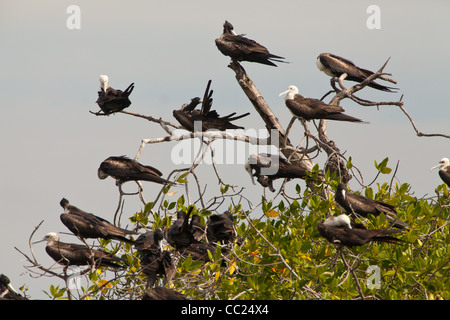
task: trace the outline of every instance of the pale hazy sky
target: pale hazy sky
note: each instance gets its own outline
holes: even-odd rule
[[[41,1],[5,0],[0,3],[1,68],[0,87],[0,123],[2,152],[0,194],[1,233],[0,252],[0,272],[8,275],[16,288],[27,282],[31,298],[46,298],[40,291],[48,290],[50,283],[62,285],[61,280],[35,280],[24,274],[23,258],[13,247],[27,251],[28,237],[38,223],[45,220],[36,237],[41,237],[49,231],[67,231],[59,219],[61,198],[65,197],[81,208],[112,221],[119,195],[112,179],[98,180],[96,173],[99,164],[110,155],[135,156],[142,138],[162,137],[165,132],[157,125],[121,114],[98,118],[88,111],[97,111],[96,100],[100,74],[109,74],[111,86],[124,90],[131,82],[135,83],[130,111],[174,121],[172,110],[202,94],[208,80],[213,79],[214,107],[220,114],[252,112],[250,116],[237,122],[247,128],[261,129],[264,125],[234,79],[234,72],[227,67],[229,60],[215,48],[214,39],[221,34],[223,21],[228,20],[234,24],[236,33],[242,33],[268,47],[271,52],[285,57],[291,64],[281,64],[276,68],[243,62],[248,73],[283,125],[287,125],[291,116],[278,94],[292,84],[297,85],[304,96],[319,98],[329,90],[329,78],[316,69],[315,60],[320,52],[331,52],[350,59],[360,66],[376,70],[391,56],[386,72],[392,73],[400,89],[398,94],[381,93],[369,88],[358,94],[364,98],[386,101],[396,100],[404,93],[405,106],[422,132],[450,134],[447,95],[449,86],[450,26],[448,1],[261,1],[58,1]],[[400,160],[397,177],[403,182],[410,182],[417,196],[430,195],[441,181],[436,171],[429,171],[443,156],[450,157],[449,141],[442,138],[417,138],[407,119],[396,107],[365,108],[345,100],[342,105],[350,115],[369,121],[369,125],[338,123],[328,123],[328,134],[362,171],[367,183],[376,175],[373,162],[389,157],[391,168]],[[158,167],[165,175],[178,166],[172,164],[170,154],[175,142],[146,147],[139,161]],[[245,195],[259,202],[262,188],[252,183],[240,164],[220,167],[221,172],[230,182],[245,187]],[[81,30],[67,29],[67,6],[77,4],[81,10]],[[377,4],[381,10],[381,30],[367,29],[367,6]],[[213,195],[217,189],[217,180],[211,166],[203,165],[197,171]],[[125,216],[140,210],[142,204],[136,199],[127,198]],[[42,264],[49,266],[53,262],[46,256],[43,245],[34,247]],[[152,200],[159,188],[147,183],[144,187],[147,200]],[[291,136],[292,142],[299,142],[303,134],[297,124]],[[62,234],[62,241],[77,241],[74,237]],[[381,182],[391,179],[383,176]]]

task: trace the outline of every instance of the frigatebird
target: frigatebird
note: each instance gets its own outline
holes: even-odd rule
[[[171,182],[161,177],[162,173],[157,169],[151,166],[141,164],[135,160],[129,158],[125,156],[111,156],[101,163],[98,169],[98,175],[99,179],[104,179],[110,176],[116,180],[120,184],[129,181],[148,181],[163,184],[167,184]]]
[[[243,129],[243,127],[235,125],[231,121],[237,120],[251,114],[247,113],[235,117],[235,112],[223,117],[220,117],[216,110],[211,110],[212,104],[212,96],[213,90],[210,90],[211,80],[209,80],[205,91],[203,99],[197,97],[193,98],[189,104],[184,104],[180,110],[174,110],[173,115],[182,126],[191,132],[199,131],[216,130],[224,131],[228,129]],[[195,109],[198,104],[202,103],[201,110]]]
[[[318,223],[317,228],[321,236],[325,238],[329,242],[333,244],[338,244],[351,247],[354,246],[360,246],[373,241],[381,242],[394,243],[402,242],[402,240],[389,235],[400,232],[405,231],[397,229],[379,230],[371,230],[366,228],[361,224],[353,223],[347,215],[342,214],[338,216],[329,216],[323,221]]]
[[[233,242],[236,236],[233,223],[233,217],[231,211],[226,211],[219,215],[214,215],[210,216],[209,221],[206,228],[208,242],[212,243],[213,242],[220,242],[224,244],[231,242]]]
[[[143,273],[148,277],[149,286],[152,286],[156,282],[157,276],[164,276],[166,282],[171,281],[175,274],[175,268],[170,253],[163,250],[162,242],[164,238],[164,235],[161,229],[157,229],[148,231],[137,238],[134,245],[139,253],[139,258]]]
[[[95,238],[112,239],[130,243],[134,243],[134,241],[125,237],[131,235],[138,233],[132,231],[120,228],[114,225],[102,218],[82,210],[75,206],[71,205],[67,199],[63,198],[60,202],[60,204],[64,209],[64,213],[59,216],[63,224],[74,234],[82,238]]]
[[[335,200],[348,214],[356,216],[359,215],[366,218],[370,214],[377,216],[383,212],[385,214],[385,218],[390,222],[397,228],[410,228],[410,226],[404,222],[392,216],[397,216],[397,212],[394,206],[380,201],[377,201],[359,194],[351,193],[353,192],[348,191],[346,185],[340,183],[337,188],[335,195]]]
[[[224,55],[228,56],[237,61],[245,61],[259,63],[272,66],[278,66],[271,61],[283,62],[284,57],[272,54],[268,50],[268,49],[255,41],[247,38],[242,35],[237,35],[234,31],[233,25],[226,20],[223,26],[223,33],[219,38],[215,39],[216,46]]]
[[[54,259],[58,263],[65,266],[78,265],[76,266],[85,265],[94,265],[98,267],[102,267],[121,268],[121,265],[117,263],[123,261],[123,260],[103,250],[90,248],[84,245],[60,242],[58,236],[55,232],[50,232],[41,240],[33,243],[45,242],[46,240],[47,244],[45,249],[48,255]]]
[[[250,174],[253,184],[255,184],[254,177],[257,177],[257,180],[262,186],[267,187],[273,192],[275,191],[272,181],[276,179],[283,178],[288,179],[305,178],[307,169],[296,165],[291,164],[288,160],[278,155],[266,154],[260,153],[262,154],[254,154],[250,155],[245,165],[245,170]]]
[[[123,110],[131,105],[131,101],[129,100],[129,96],[132,92],[134,88],[134,83],[130,84],[125,91],[117,90],[109,86],[109,79],[107,75],[100,75],[100,90],[98,93],[98,98],[96,102],[99,106],[104,115],[108,115]],[[99,115],[102,113],[96,113]]]
[[[359,119],[343,113],[345,110],[341,107],[337,105],[330,105],[318,99],[304,97],[300,95],[297,87],[293,85],[290,85],[287,90],[279,94],[279,96],[286,95],[285,100],[286,105],[293,115],[301,119],[305,120],[322,119],[342,121],[356,122],[367,123]]]
[[[173,224],[166,230],[165,234],[165,238],[169,244],[177,250],[181,250],[187,247],[192,243],[197,242],[194,237],[192,230],[191,224],[189,222],[190,216],[194,208],[191,206],[186,214],[184,211],[177,211],[177,218]]]
[[[162,287],[155,287],[147,290],[142,297],[142,300],[187,300],[187,298],[182,294],[176,291]]]
[[[17,292],[12,286],[10,280],[6,275],[2,274],[0,274],[0,300],[28,300],[27,298],[18,293]]]
[[[374,72],[366,69],[361,68],[357,66],[351,61],[342,57],[329,53],[322,53],[317,57],[316,64],[319,70],[331,77],[340,77],[343,73],[347,74],[346,80],[354,81],[359,83],[363,82],[366,78],[374,74]],[[388,87],[372,81],[368,85],[368,86],[378,90],[389,92],[393,92],[396,88]],[[397,82],[391,79],[384,76],[382,76],[379,78],[396,84]]]
[[[433,167],[429,170],[435,170],[433,169],[439,168],[439,172],[438,172],[441,179],[450,187],[450,162],[448,158],[443,158],[439,161],[439,165]]]

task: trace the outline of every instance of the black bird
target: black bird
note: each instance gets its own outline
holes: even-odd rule
[[[169,282],[173,279],[176,270],[169,252],[163,250],[162,241],[164,238],[164,233],[159,229],[151,230],[139,236],[136,240],[134,245],[139,253],[139,257],[142,268],[142,272],[148,277],[149,286],[153,286],[158,276],[162,276],[165,277],[165,282]]]
[[[277,65],[271,61],[283,62],[284,57],[279,56],[269,53],[268,49],[255,41],[247,38],[242,35],[237,35],[234,31],[233,25],[226,20],[223,26],[223,33],[219,38],[215,39],[216,46],[224,55],[228,56],[237,61],[246,61],[259,63],[272,66],[276,66]]]
[[[163,184],[167,184],[171,182],[161,177],[162,173],[157,169],[151,166],[142,164],[125,156],[111,156],[101,163],[98,169],[98,175],[99,179],[104,179],[110,176],[117,180],[119,184],[129,181],[148,181]]]
[[[337,188],[335,195],[335,199],[338,204],[349,214],[354,215],[359,215],[367,218],[369,214],[376,216],[378,216],[381,212],[385,213],[385,218],[390,222],[396,227],[401,228],[410,228],[410,226],[404,222],[392,216],[397,216],[397,213],[395,207],[389,204],[379,201],[377,201],[367,197],[347,191],[347,188],[344,184],[340,183]]]
[[[177,218],[173,224],[167,229],[165,234],[165,238],[169,244],[177,250],[181,250],[187,247],[191,244],[197,242],[194,237],[191,226],[189,220],[191,214],[193,210],[193,207],[190,207],[187,213],[180,211],[177,212]]]
[[[98,93],[98,98],[96,102],[99,106],[104,115],[108,115],[116,112],[121,111],[131,105],[131,101],[129,100],[129,96],[132,92],[134,88],[134,83],[130,84],[128,88],[124,91],[114,89],[109,86],[109,80],[108,76],[104,75],[100,75],[100,84],[101,82],[100,90]],[[96,114],[101,114],[100,112]]]
[[[272,183],[273,180],[281,178],[291,179],[300,178],[305,178],[307,169],[290,163],[286,159],[279,156],[280,155],[264,154],[251,154],[245,165],[245,169],[251,176],[253,184],[255,184],[254,177],[257,177],[257,181],[263,186],[268,187],[273,193],[275,190]]]
[[[354,81],[359,83],[363,82],[366,78],[374,74],[374,72],[366,69],[363,69],[355,65],[352,61],[330,53],[321,53],[317,58],[316,63],[317,67],[326,74],[331,77],[339,77],[346,72],[347,75],[346,80]],[[368,86],[378,90],[389,92],[393,92],[396,88],[388,87],[377,83],[372,81]],[[383,76],[379,78],[396,84],[397,82],[389,78]]]
[[[297,87],[293,85],[290,85],[287,90],[278,95],[281,96],[286,94],[285,101],[286,105],[293,115],[304,120],[322,119],[342,121],[357,122],[365,123],[361,120],[343,113],[345,111],[341,106],[327,104],[322,101],[317,99],[304,97],[300,95]]]
[[[439,163],[439,165],[432,167],[431,170],[433,170],[437,168],[439,168],[439,175],[443,182],[445,182],[450,188],[450,162],[448,158],[442,158]]]
[[[216,110],[211,110],[212,104],[212,96],[213,90],[210,90],[211,80],[209,80],[202,100],[199,97],[193,98],[189,104],[184,104],[180,110],[174,110],[173,115],[182,126],[191,132],[213,130],[213,129],[223,131],[227,129],[242,129],[245,127],[234,125],[231,121],[237,120],[251,114],[247,113],[235,117],[236,112],[223,117],[220,117]],[[201,110],[195,109],[198,104],[202,103]]]
[[[162,287],[154,287],[156,288],[148,289],[142,297],[142,300],[187,300],[187,298],[182,294],[176,291]]]
[[[42,240],[33,243],[45,241],[47,242],[46,249],[47,254],[51,257],[58,263],[65,266],[78,265],[76,266],[85,265],[94,265],[98,267],[102,267],[121,268],[121,265],[117,262],[123,262],[123,260],[103,250],[90,248],[84,245],[60,242],[57,234],[53,232],[49,232]]]
[[[12,286],[10,282],[10,280],[6,275],[2,274],[0,274],[0,300],[28,300],[27,298],[23,296],[16,292],[16,291]]]
[[[366,228],[361,224],[352,223],[347,215],[343,214],[336,217],[332,216],[327,217],[324,222],[319,222],[317,228],[321,236],[325,238],[329,242],[333,244],[338,244],[350,247],[355,246],[360,246],[373,241],[381,242],[394,243],[403,242],[402,240],[389,236],[392,234],[401,232],[405,230],[394,229],[386,230],[370,230]]]
[[[67,199],[63,198],[60,202],[60,204],[64,209],[64,213],[60,215],[60,219],[65,226],[77,236],[84,238],[95,238],[112,239],[130,243],[134,243],[134,241],[125,237],[131,235],[138,233],[117,227],[106,220],[102,218],[82,210],[75,206],[71,205]]]
[[[233,242],[236,236],[233,223],[233,217],[231,211],[227,211],[219,215],[212,215],[210,218],[206,228],[207,234],[207,238],[209,243],[217,242],[226,243]]]

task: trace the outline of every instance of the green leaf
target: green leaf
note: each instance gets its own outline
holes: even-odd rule
[[[179,183],[185,183],[189,182],[184,178],[190,173],[188,172],[186,172],[184,173],[178,177],[176,181]]]

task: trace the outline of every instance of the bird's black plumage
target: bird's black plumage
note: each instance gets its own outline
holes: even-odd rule
[[[226,243],[233,242],[236,236],[234,228],[232,212],[227,211],[219,215],[214,215],[210,216],[209,221],[206,228],[207,234],[207,238],[209,243],[215,242]]]
[[[67,199],[63,198],[60,202],[60,204],[64,209],[65,213],[61,214],[60,218],[62,222],[73,234],[83,238],[95,238],[112,239],[130,243],[135,241],[126,237],[137,233],[132,231],[120,228],[114,225],[102,218],[82,210],[75,206],[71,205]]]
[[[129,181],[147,181],[162,184],[167,184],[171,182],[161,177],[162,173],[157,169],[151,166],[142,164],[134,160],[124,156],[111,156],[101,163],[98,169],[98,177],[103,180],[109,176],[117,180],[118,183],[123,183]]]
[[[287,91],[280,93],[280,96],[286,94],[285,103],[286,105],[293,115],[304,120],[308,120],[321,119],[341,121],[364,123],[362,120],[348,115],[344,113],[346,111],[340,106],[327,104],[320,100],[312,98],[308,98],[300,95],[297,87],[293,85],[289,86]]]
[[[142,268],[142,272],[148,277],[149,286],[153,286],[156,281],[158,276],[165,278],[165,282],[171,281],[175,274],[175,267],[169,252],[162,250],[162,245],[161,243],[164,238],[164,233],[159,229],[151,230],[139,236],[136,240],[134,246],[139,253],[139,257]]]
[[[286,179],[305,178],[307,169],[300,166],[294,165],[285,159],[278,155],[268,154],[251,154],[245,165],[245,169],[250,175],[254,184],[254,177],[256,177],[258,182],[263,186],[269,188],[273,193],[275,190],[271,181],[281,178]]]
[[[276,55],[270,53],[267,48],[253,40],[240,35],[235,34],[233,25],[226,20],[223,26],[223,32],[221,36],[215,40],[216,45],[219,50],[223,54],[230,57],[234,60],[239,61],[245,61],[258,63],[273,66],[277,65],[272,61],[281,62],[285,62],[283,57]]]
[[[8,277],[4,274],[0,274],[0,300],[28,300],[27,298],[16,292],[16,291],[12,286],[9,277]]]
[[[45,249],[48,255],[59,264],[67,266],[74,265],[94,265],[98,267],[103,267],[120,268],[121,266],[119,263],[123,262],[123,260],[103,250],[90,248],[84,245],[60,242],[56,233],[48,233],[42,241],[48,241]]]
[[[347,75],[346,80],[354,81],[359,83],[363,82],[366,78],[374,74],[374,72],[366,69],[361,68],[357,66],[351,61],[342,57],[329,53],[321,53],[317,58],[316,63],[317,67],[326,74],[331,77],[339,77],[346,72]],[[393,92],[396,88],[388,87],[372,81],[368,85],[368,86],[378,90],[389,92]],[[379,78],[396,84],[394,80],[387,78],[383,76]]]
[[[184,104],[180,110],[174,110],[173,115],[182,126],[191,132],[200,131],[215,130],[224,131],[228,129],[243,129],[244,127],[233,124],[232,121],[234,121],[249,115],[249,112],[235,117],[236,113],[232,113],[226,116],[222,117],[215,110],[211,110],[212,104],[212,96],[213,90],[210,90],[211,80],[209,80],[202,100],[199,97],[193,98],[189,104]],[[195,109],[198,104],[202,103],[201,110]]]
[[[371,230],[366,228],[361,224],[352,223],[348,217],[344,214],[337,217],[331,216],[326,219],[318,223],[317,228],[321,236],[325,238],[329,242],[333,244],[338,244],[350,247],[356,246],[360,246],[373,241],[379,242],[396,243],[403,241],[390,235],[404,231],[404,230],[395,229],[377,230]]]
[[[368,217],[369,213],[370,215],[377,216],[383,212],[385,214],[385,218],[392,223],[395,227],[402,228],[410,228],[410,226],[404,222],[394,217],[397,213],[395,206],[379,201],[377,201],[359,194],[356,194],[347,190],[347,188],[344,184],[340,183],[337,188],[335,195],[335,200],[348,214],[353,215],[359,215],[363,217]]]
[[[123,110],[131,105],[131,100],[130,102],[129,96],[132,92],[134,88],[134,83],[130,84],[125,91],[117,90],[109,86],[109,80],[107,76],[104,75],[100,76],[101,88],[98,92],[98,98],[96,102],[105,116]]]
[[[189,207],[187,214],[183,211],[177,211],[177,218],[173,224],[166,230],[165,234],[165,238],[170,245],[176,249],[179,250],[183,249],[187,247],[191,244],[197,242],[194,237],[192,229],[190,222],[190,216],[193,210],[193,207]]]

